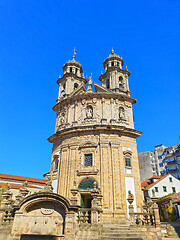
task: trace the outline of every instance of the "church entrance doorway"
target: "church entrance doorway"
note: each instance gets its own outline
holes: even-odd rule
[[[91,208],[92,206],[91,201],[92,203],[92,196],[91,195],[87,193],[88,194],[81,194],[81,207],[84,208]]]

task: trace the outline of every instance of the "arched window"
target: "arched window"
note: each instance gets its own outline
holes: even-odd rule
[[[59,161],[57,160],[55,160],[54,165],[54,170],[58,170]]]
[[[78,88],[79,85],[76,83],[74,83],[74,91],[77,87]]]
[[[64,97],[65,93],[65,92],[64,88],[61,92],[61,97]]]
[[[72,73],[72,67],[70,67],[70,73]]]
[[[95,180],[91,178],[86,177],[88,178],[83,179],[80,183],[78,187],[78,189],[93,189],[95,184],[97,184]]]
[[[114,62],[112,62],[111,64],[112,68],[114,66]]]
[[[119,67],[119,62],[117,62],[117,67]]]
[[[120,88],[123,87],[123,77],[121,76],[119,76],[119,86]]]

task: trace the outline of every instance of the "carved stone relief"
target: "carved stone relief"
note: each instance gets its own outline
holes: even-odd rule
[[[58,120],[58,125],[61,125],[66,123],[66,116],[67,114],[66,109],[64,109],[60,112]]]

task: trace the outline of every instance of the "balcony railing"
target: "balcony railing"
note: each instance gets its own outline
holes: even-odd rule
[[[91,223],[91,209],[87,208],[82,208],[84,209],[79,209],[78,214],[78,220],[77,218],[78,223]]]
[[[77,223],[80,224],[86,223],[87,224],[96,224],[100,222],[101,222],[101,216],[102,210],[95,208],[81,208],[78,210],[77,219]]]

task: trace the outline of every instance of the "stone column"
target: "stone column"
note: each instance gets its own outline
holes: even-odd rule
[[[160,222],[159,211],[158,205],[155,203],[154,202],[153,208],[154,212],[155,224],[156,228],[160,228],[160,224],[161,226]]]

